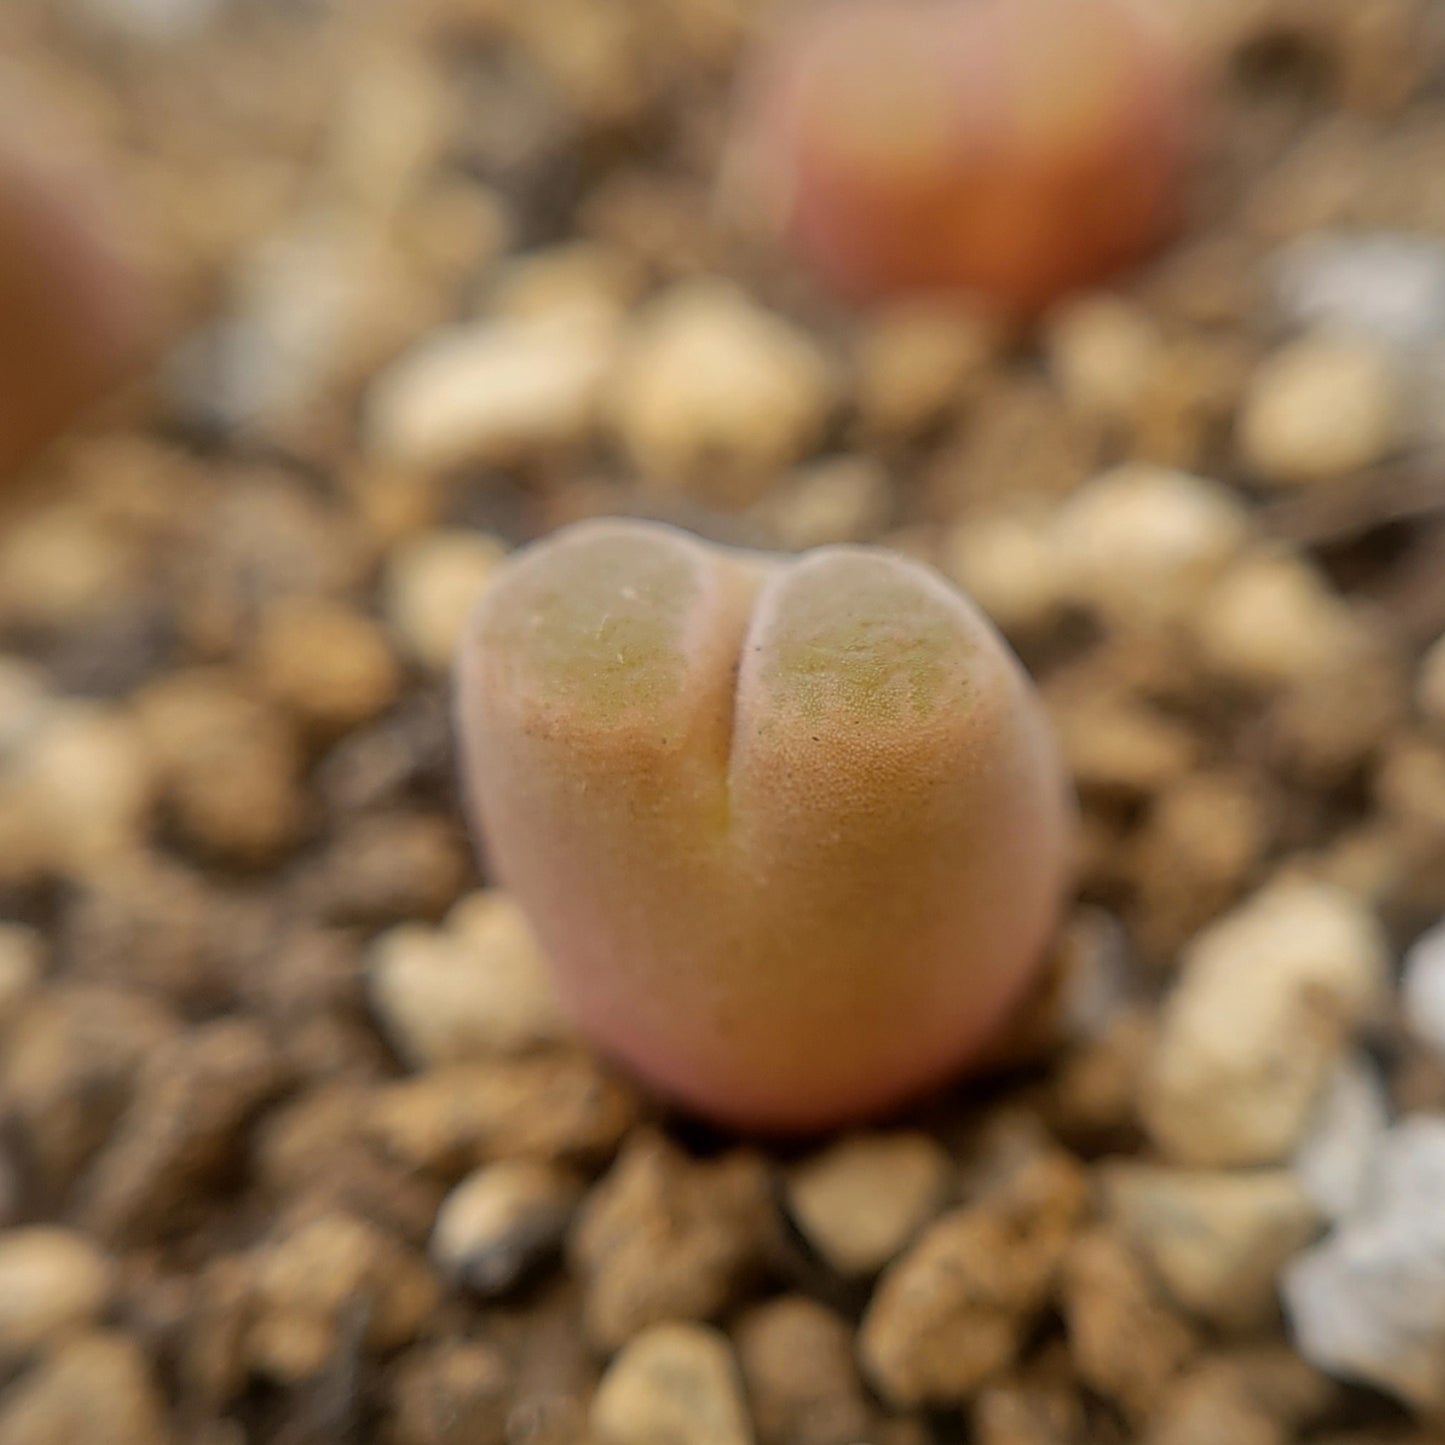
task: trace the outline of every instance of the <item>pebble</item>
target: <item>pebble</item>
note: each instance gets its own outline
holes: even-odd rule
[[[1398,349],[1431,348],[1445,342],[1445,249],[1435,237],[1385,232],[1354,234],[1319,232],[1302,237],[1279,250],[1269,265],[1273,305],[1285,324],[1293,329],[1314,329],[1358,335]]]
[[[891,505],[891,483],[886,469],[872,458],[851,456],[828,459],[799,469],[790,480],[777,485],[752,509],[752,517],[763,525],[782,548],[799,551],[818,546],[867,541],[881,529]]]
[[[1335,1376],[1374,1385],[1424,1412],[1445,1411],[1445,1218],[1439,1204],[1445,1185],[1445,1118],[1420,1114],[1391,1128],[1379,1150],[1363,1208],[1321,1243],[1296,1259],[1285,1273],[1282,1294],[1297,1349],[1307,1362]]]
[[[505,1358],[493,1346],[479,1341],[463,1340],[419,1347],[404,1355],[397,1366],[391,1388],[391,1412],[385,1445],[508,1445],[508,1421],[513,1380]]]
[[[318,916],[331,922],[383,926],[405,919],[435,918],[455,902],[472,874],[472,857],[463,832],[451,815],[398,809],[363,813],[344,825],[323,854],[313,860],[307,883],[310,902]]]
[[[143,573],[136,548],[120,529],[77,502],[64,502],[10,516],[0,542],[0,623],[51,634],[95,625],[134,596]]]
[[[222,14],[232,0],[67,0],[66,8],[79,20],[89,27],[152,43],[178,42],[195,35]]]
[[[711,498],[736,505],[756,500],[776,472],[799,460],[820,437],[836,399],[837,383],[830,363],[804,330],[756,305],[735,284],[712,277],[681,282],[645,307],[627,341],[609,399],[610,422],[633,464],[650,480],[670,486],[700,485]]]
[[[1246,554],[1201,598],[1193,620],[1193,634],[1206,664],[1224,678],[1257,689],[1301,685],[1351,670],[1364,648],[1367,637],[1359,618],[1311,563],[1292,554],[1260,551]]]
[[[612,318],[578,311],[526,319],[487,320],[431,334],[389,366],[372,382],[365,404],[364,428],[370,453],[391,464],[437,469],[468,465],[509,465],[579,443],[587,435],[596,415],[602,390],[615,366],[617,334]]]
[[[55,1350],[0,1398],[0,1439],[11,1445],[67,1445],[73,1441],[90,1445],[166,1445],[172,1438],[167,1425],[167,1409],[143,1355],[132,1339],[119,1333],[99,1332],[82,1335]]]
[[[156,779],[143,736],[123,711],[87,701],[63,701],[47,710],[42,725],[12,762],[0,784],[0,797],[26,821],[39,857],[49,869],[82,875],[103,867],[135,847],[144,830],[155,799]]]
[[[1319,1213],[1335,1223],[1356,1213],[1364,1202],[1376,1155],[1389,1126],[1389,1101],[1383,1080],[1373,1062],[1361,1052],[1344,1058],[1336,1068],[1321,1097],[1290,1167]]]
[[[430,1071],[413,1079],[381,1085],[375,1090],[365,1120],[366,1133],[391,1156],[413,1168],[448,1173],[458,1178],[483,1164],[505,1158],[594,1161],[610,1156],[636,1119],[637,1103],[634,1093],[584,1053],[562,1053],[554,1056],[494,1061]]]
[[[1418,711],[1437,733],[1445,730],[1445,636],[1441,636],[1427,651],[1421,661],[1416,675],[1415,698]]]
[[[357,1342],[379,1352],[393,1350],[410,1342],[439,1299],[438,1282],[421,1260],[372,1224],[339,1211],[305,1221],[259,1251],[254,1264],[255,1313],[245,1345],[252,1368],[276,1383],[294,1385],[322,1371],[355,1331]]]
[[[1401,997],[1406,1024],[1411,1033],[1440,1053],[1445,1055],[1445,921],[1441,921],[1419,936],[1405,954],[1401,987]]]
[[[1129,631],[1150,630],[1181,622],[1198,608],[1202,595],[1240,553],[1250,534],[1250,521],[1243,505],[1224,485],[1182,471],[1132,463],[1101,475],[1063,503],[1055,516],[1053,553],[1066,598],[1095,612],[1113,627]]]
[[[1237,436],[1242,463],[1263,482],[1280,487],[1307,486],[1365,470],[1388,458],[1403,442],[1403,399],[1394,364],[1387,353],[1363,339],[1308,336],[1287,344],[1257,368],[1241,406]]]
[[[15,1119],[25,1153],[41,1193],[55,1197],[66,1191],[129,1104],[142,1064],[176,1032],[176,1021],[159,1005],[119,988],[91,984],[57,983],[40,992],[22,1009],[6,1049],[0,1052],[0,1114]]]
[[[40,934],[35,930],[20,924],[0,923],[0,1042],[4,1039],[8,1028],[34,990],[42,975],[44,949]]]
[[[772,1228],[772,1207],[768,1177],[758,1155],[738,1150],[711,1161],[694,1161],[659,1134],[645,1131],[632,1135],[610,1171],[585,1199],[570,1240],[569,1257],[584,1286],[583,1327],[599,1349],[614,1350],[644,1329],[665,1320],[708,1320],[732,1302],[756,1274]]]
[[[785,1188],[786,1206],[805,1238],[832,1269],[845,1276],[872,1276],[895,1258],[946,1204],[953,1181],[951,1162],[941,1146],[925,1133],[895,1133],[849,1136],[789,1170]]]
[[[655,1324],[626,1345],[605,1374],[592,1404],[590,1423],[595,1445],[672,1445],[686,1440],[687,1445],[751,1445],[754,1439],[732,1352],[724,1335],[705,1325],[672,1322]]]
[[[443,674],[450,670],[470,613],[505,553],[503,544],[489,535],[461,529],[440,529],[421,534],[390,553],[383,583],[383,611],[388,626],[405,654],[427,668]]]
[[[883,1275],[864,1316],[859,1333],[859,1356],[868,1378],[890,1404],[903,1408],[956,1405],[1013,1362],[1053,1290],[1055,1275],[1087,1202],[1087,1186],[1082,1170],[1068,1155],[1046,1152],[1027,1160],[978,1202],[941,1216]]]
[[[276,601],[261,613],[249,660],[262,692],[295,716],[305,726],[324,734],[343,733],[374,719],[395,701],[402,683],[399,668],[384,629],[358,611],[327,599],[297,597]]]
[[[59,1226],[37,1225],[0,1232],[0,1365],[13,1365],[16,1360],[97,1323],[107,1309],[116,1285],[116,1269],[95,1244],[80,1233]]]
[[[142,1064],[132,1100],[81,1185],[77,1211],[82,1224],[100,1237],[132,1243],[155,1241],[188,1216],[213,1178],[234,1164],[243,1130],[261,1104],[279,1089],[283,1076],[273,1047],[259,1024],[239,1018],[201,1025],[156,1049]]]
[[[1118,1164],[1106,1169],[1103,1180],[1106,1211],[1122,1235],[1147,1261],[1174,1300],[1201,1321],[1225,1332],[1244,1332],[1267,1324],[1275,1314],[1277,1282],[1281,1268],[1315,1236],[1321,1218],[1297,1179],[1287,1170],[1225,1171],[1179,1170],[1144,1164]]]
[[[519,1159],[487,1165],[471,1174],[448,1195],[440,1210],[431,1239],[431,1258],[445,1279],[485,1298],[505,1294],[558,1252],[581,1195],[576,1178],[554,1166]]]
[[[1077,1238],[1063,1265],[1061,1306],[1072,1358],[1082,1383],[1114,1404],[1137,1425],[1151,1417],[1168,1385],[1199,1351],[1195,1330],[1165,1302],[1133,1253],[1113,1232],[1095,1228]]]
[[[1138,304],[1117,296],[1096,293],[1067,304],[1051,318],[1043,340],[1049,367],[1066,404],[1081,414],[1117,423],[1132,419],[1159,364],[1164,341],[1152,319]]]
[[[135,703],[137,717],[177,826],[197,846],[226,859],[253,865],[273,860],[298,840],[302,821],[301,758],[298,740],[281,712],[248,691],[239,678],[220,668],[202,668],[168,674],[140,691]]]
[[[1195,938],[1182,957],[1179,983],[1164,1005],[1152,1077],[1144,1093],[1144,1119],[1156,1143],[1172,1160],[1201,1167],[1282,1163],[1298,1146],[1354,1027],[1382,1010],[1389,987],[1387,942],[1371,910],[1340,888],[1304,880],[1283,880],[1270,885]]]
[[[856,406],[865,429],[884,436],[910,436],[937,423],[962,402],[995,355],[999,344],[999,327],[981,313],[943,302],[912,301],[892,304],[873,317],[861,330],[854,357]]]
[[[871,1415],[853,1357],[853,1331],[846,1320],[804,1296],[787,1295],[756,1306],[740,1318],[733,1332],[746,1389],[761,1445],[852,1445],[870,1434]]]
[[[1044,631],[1057,618],[1065,597],[1061,580],[1058,538],[1048,514],[1037,512],[997,512],[968,518],[946,534],[940,566],[1010,638]]]
[[[517,1054],[565,1037],[568,1030],[531,930],[516,903],[498,891],[472,893],[454,905],[442,930],[406,923],[376,938],[365,962],[371,1001],[385,1032],[413,1067],[432,1067],[493,1056]]]
[[[970,1411],[971,1441],[975,1445],[1060,1445],[1085,1439],[1085,1415],[1079,1394],[1066,1383],[1026,1378],[1009,1379],[988,1386],[979,1392]]]
[[[1210,1361],[1180,1380],[1164,1400],[1144,1439],[1145,1445],[1212,1445],[1227,1439],[1231,1445],[1288,1445],[1293,1435],[1286,1420],[1280,1419],[1252,1394],[1234,1373]]]

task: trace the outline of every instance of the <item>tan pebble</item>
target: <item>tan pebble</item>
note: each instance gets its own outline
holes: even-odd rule
[[[273,858],[297,840],[301,824],[300,754],[297,740],[282,713],[248,692],[225,668],[178,671],[147,686],[135,699],[136,716],[178,825],[193,842],[224,857],[255,864]]]
[[[1020,1380],[1010,1379],[988,1386],[979,1392],[969,1413],[974,1445],[1057,1445],[1083,1439],[1085,1426],[1083,1406],[1077,1391],[1064,1383],[1050,1380],[1036,1381],[1025,1378]]]
[[[175,1032],[175,1020],[157,1004],[126,990],[101,985],[65,983],[41,989],[20,1011],[6,1049],[0,1052],[0,1111],[16,1120],[27,1157],[43,1190],[57,1195],[64,1191],[104,1139],[129,1102],[143,1062]]]
[[[616,329],[612,318],[579,312],[528,320],[484,321],[433,333],[383,371],[371,384],[365,407],[364,430],[369,453],[392,464],[438,469],[467,464],[504,465],[574,445],[586,436],[597,410],[599,397],[615,363]]]
[[[1310,1241],[1321,1225],[1321,1218],[1294,1175],[1287,1170],[1227,1171],[1174,1170],[1156,1166],[1116,1164],[1104,1174],[1105,1207],[1121,1233],[1151,1266],[1173,1299],[1196,1318],[1223,1331],[1235,1333],[1260,1328],[1276,1317],[1276,1282],[1283,1266]]]
[[[1434,727],[1445,731],[1445,636],[1432,645],[1421,660],[1416,678],[1415,697],[1418,710],[1425,720]]]
[[[124,534],[82,505],[68,502],[49,506],[9,519],[0,540],[0,617],[7,625],[38,629],[65,629],[94,622],[135,593],[145,578],[137,550]]]
[[[395,1349],[411,1340],[440,1297],[437,1282],[421,1260],[369,1223],[341,1212],[310,1220],[260,1252],[256,1265],[257,1313],[249,1333],[248,1349],[253,1368],[277,1382],[295,1384],[323,1370],[343,1343],[343,1332],[363,1323],[365,1344],[378,1351]]]
[[[383,1438],[385,1445],[507,1445],[513,1390],[512,1374],[503,1355],[494,1346],[478,1341],[464,1340],[439,1343],[413,1349],[399,1360],[390,1392],[390,1415]]]
[[[596,1160],[610,1155],[636,1119],[637,1102],[632,1092],[587,1055],[568,1053],[554,1056],[496,1061],[429,1071],[416,1079],[379,1086],[364,1117],[365,1132],[391,1155],[410,1166],[450,1173],[456,1177],[484,1163],[503,1158]]]
[[[1171,964],[1178,949],[1201,928],[1232,905],[1268,846],[1272,830],[1269,806],[1254,775],[1201,772],[1183,777],[1158,796],[1130,846],[1132,876],[1136,890],[1135,939],[1150,962]]]
[[[489,300],[489,314],[511,320],[532,320],[557,315],[594,314],[603,319],[621,317],[636,300],[645,280],[634,258],[622,249],[599,241],[574,241],[527,253],[511,261],[496,274]]]
[[[847,1321],[812,1300],[790,1294],[754,1307],[738,1321],[734,1333],[745,1385],[761,1445],[849,1445],[870,1436],[871,1415],[853,1357],[852,1331]]]
[[[589,1338],[602,1349],[614,1349],[644,1328],[669,1319],[708,1319],[718,1313],[746,1287],[756,1272],[771,1225],[772,1211],[768,1181],[761,1161],[751,1153],[736,1151],[711,1162],[695,1162],[656,1133],[645,1132],[633,1136],[613,1167],[584,1203],[570,1242],[570,1257],[584,1287],[583,1322]]]
[[[17,1359],[95,1323],[106,1309],[115,1285],[115,1267],[94,1242],[78,1232],[54,1226],[37,1225],[0,1232],[0,1361],[14,1363]]]
[[[1247,512],[1236,496],[1220,483],[1172,469],[1134,464],[1105,473],[1078,491],[1057,513],[1054,555],[1066,597],[1094,611],[1115,628],[1135,631],[1175,624],[1187,618],[1198,605],[1203,594],[1244,546],[1251,530]]]
[[[754,1438],[731,1349],[722,1333],[704,1325],[662,1322],[646,1330],[624,1348],[604,1376],[591,1407],[591,1431],[597,1445],[665,1445],[686,1439],[689,1445],[752,1445]]]
[[[234,1163],[242,1130],[261,1103],[283,1082],[275,1051],[260,1026],[247,1020],[231,1019],[194,1028],[156,1050],[143,1064],[132,1103],[81,1185],[77,1212],[84,1225],[102,1238],[149,1242],[163,1235],[194,1203],[209,1181]]]
[[[4,1039],[8,1027],[18,1015],[22,1006],[40,980],[44,956],[44,948],[40,934],[35,930],[19,924],[0,924],[0,1040]]]
[[[6,760],[24,744],[42,722],[52,703],[45,672],[39,667],[26,661],[0,654],[0,761]]]
[[[1159,1148],[1180,1163],[1217,1166],[1282,1162],[1298,1143],[1313,1108],[1355,1026],[1383,1008],[1388,988],[1388,947],[1382,929],[1370,910],[1349,894],[1328,884],[1283,880],[1269,886],[1199,935],[1184,953],[1179,984],[1165,1003],[1152,1077],[1143,1094],[1146,1121]]]
[[[1050,518],[1044,512],[1000,512],[971,517],[953,528],[945,537],[941,569],[963,588],[1007,635],[1013,636],[1039,634],[1056,620],[1064,599],[1057,538]]]
[[[28,821],[39,859],[51,868],[82,874],[103,866],[138,845],[155,799],[157,775],[147,754],[144,736],[124,712],[98,703],[66,701],[48,710],[43,724],[17,757],[0,788],[8,796],[7,805]]]
[[[999,327],[980,313],[944,303],[914,302],[892,305],[870,320],[859,336],[854,359],[857,408],[865,428],[886,436],[908,436],[932,425],[961,403],[999,348]]]
[[[558,1251],[581,1193],[577,1179],[554,1166],[515,1159],[486,1166],[469,1176],[448,1195],[438,1215],[430,1244],[431,1257],[445,1278],[485,1298],[505,1293]]]
[[[831,544],[870,541],[886,518],[891,498],[889,478],[883,467],[872,459],[859,456],[846,456],[822,461],[798,470],[791,478],[773,489],[754,507],[751,516],[765,527],[780,546],[794,551]]]
[[[298,717],[302,723],[325,733],[342,732],[373,719],[395,701],[401,682],[398,666],[383,629],[365,616],[343,605],[322,599],[292,598],[275,603],[260,616],[250,661],[263,692]]]
[[[1293,1437],[1285,1422],[1275,1419],[1234,1382],[1203,1372],[1180,1381],[1163,1405],[1144,1439],[1146,1445],[1213,1445],[1225,1437],[1234,1445],[1285,1445]]]
[[[1063,1267],[1062,1308],[1071,1350],[1081,1377],[1091,1390],[1116,1403],[1128,1418],[1139,1423],[1151,1417],[1166,1386],[1197,1352],[1198,1342],[1191,1327],[1165,1303],[1133,1255],[1113,1234],[1099,1228],[1080,1237],[1071,1249]]]
[[[516,905],[502,893],[483,891],[459,901],[440,930],[407,923],[380,936],[371,947],[365,964],[373,1005],[386,1033],[413,1064],[426,1067],[501,1054],[513,1054],[565,1036],[568,1031],[531,930]]]
[[[1045,1153],[1026,1160],[975,1204],[947,1213],[928,1228],[910,1250],[883,1274],[858,1333],[860,1358],[872,1383],[895,1407],[954,1405],[1015,1361],[1027,1333],[1048,1300],[1057,1269],[1086,1204],[1087,1188],[1081,1168],[1065,1154]]]
[[[696,487],[706,496],[732,504],[746,504],[761,495],[777,470],[799,460],[818,439],[835,402],[837,384],[830,363],[804,330],[756,305],[737,286],[716,278],[679,283],[641,312],[628,339],[609,399],[609,421],[634,464],[649,480],[673,487]]]
[[[1074,781],[1082,790],[1140,797],[1166,788],[1188,775],[1198,763],[1199,743],[1189,726],[1138,699],[1090,690],[1083,679],[1062,679],[1044,694]]]
[[[1193,632],[1206,664],[1224,678],[1247,686],[1268,688],[1304,682],[1348,669],[1367,647],[1368,635],[1364,626],[1318,571],[1302,558],[1287,553],[1256,552],[1240,558],[1201,599],[1193,615]]]
[[[134,1341],[123,1334],[98,1332],[81,1336],[63,1345],[22,1378],[0,1399],[0,1437],[10,1445],[53,1445],[83,1441],[93,1445],[166,1445],[172,1440],[165,1404],[145,1359]]]
[[[1238,425],[1238,445],[1244,463],[1260,480],[1281,487],[1302,486],[1345,476],[1373,466],[1392,454],[1402,442],[1402,407],[1392,363],[1388,355],[1364,340],[1316,336],[1292,342],[1260,365],[1244,399]]]
[[[450,669],[469,616],[506,550],[497,539],[477,532],[444,529],[420,534],[392,553],[387,565],[383,588],[385,620],[405,652],[425,666],[441,673]]]
[[[799,1164],[787,1174],[786,1204],[803,1234],[832,1268],[844,1275],[872,1275],[897,1256],[946,1203],[953,1181],[949,1157],[931,1137],[918,1133],[857,1135],[844,1139]]]
[[[315,862],[311,883],[315,890],[314,907],[321,916],[337,922],[385,924],[408,918],[435,918],[456,900],[470,876],[471,860],[464,835],[451,818],[438,814],[400,810],[360,814],[334,838],[327,852]]]
[[[1067,404],[1075,410],[1113,422],[1125,422],[1133,416],[1158,363],[1163,341],[1152,319],[1137,304],[1115,295],[1089,295],[1068,304],[1050,319],[1044,339],[1050,370]]]

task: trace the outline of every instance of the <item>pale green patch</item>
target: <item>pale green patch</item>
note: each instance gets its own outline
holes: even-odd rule
[[[958,615],[945,598],[901,568],[865,554],[853,554],[801,572],[787,585],[762,645],[761,677],[770,696],[806,721],[890,725],[924,717],[967,698],[966,662],[971,649]]]
[[[682,640],[686,617],[699,591],[697,563],[675,544],[657,535],[606,530],[537,557],[535,564],[512,579],[490,618],[489,642],[517,660],[541,694],[576,716],[604,723],[643,712],[679,695],[687,675]]]

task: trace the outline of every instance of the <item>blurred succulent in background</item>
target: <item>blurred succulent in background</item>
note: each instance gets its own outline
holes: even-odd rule
[[[713,547],[670,527],[631,522],[581,523],[509,560],[480,604],[459,662],[459,718],[471,809],[497,874],[529,913],[568,1007],[591,1038],[663,1092],[726,1123],[800,1131],[873,1114],[939,1083],[979,1055],[1026,990],[1054,923],[1065,881],[1071,802],[1040,707],[1024,672],[981,613],[930,569],[879,550],[826,547],[791,559]]]
[[[104,174],[76,135],[7,73],[0,78],[0,312],[0,480],[13,471],[78,413],[118,382],[139,359],[154,331],[155,300],[122,239],[126,217]]]
[[[731,186],[762,207],[766,219],[826,283],[849,297],[866,300],[917,291],[969,291],[1004,312],[1034,312],[1070,290],[1098,282],[1154,250],[1178,223],[1195,121],[1196,94],[1184,53],[1156,16],[1131,0],[839,0],[782,26],[762,52],[742,96]]]

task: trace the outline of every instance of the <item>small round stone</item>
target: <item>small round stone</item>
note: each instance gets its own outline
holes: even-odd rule
[[[252,663],[263,691],[309,726],[324,732],[342,732],[377,717],[395,700],[401,682],[399,669],[384,630],[364,615],[344,605],[319,598],[294,597],[273,603],[261,616],[252,651]]]
[[[953,1179],[949,1157],[933,1139],[920,1133],[858,1135],[843,1140],[792,1169],[786,1183],[787,1204],[802,1233],[831,1267],[843,1275],[872,1275],[894,1258],[946,1203]]]
[[[488,1165],[470,1175],[449,1194],[438,1215],[431,1242],[431,1257],[446,1278],[482,1297],[502,1296],[558,1251],[581,1193],[575,1178],[554,1166],[515,1159]]]
[[[1349,475],[1375,465],[1395,451],[1403,440],[1402,404],[1393,365],[1387,353],[1365,341],[1313,335],[1286,346],[1258,367],[1244,401],[1239,420],[1238,445],[1245,465],[1264,482],[1281,487],[1303,486]]]
[[[94,1244],[82,1234],[60,1227],[39,1225],[0,1233],[0,1362],[13,1360],[97,1321],[107,1306],[115,1284],[114,1267]]]
[[[752,1445],[753,1437],[732,1351],[722,1333],[701,1324],[663,1323],[646,1330],[623,1349],[604,1376],[592,1405],[591,1426],[597,1445],[668,1445],[685,1440],[690,1445]]]
[[[384,610],[387,623],[403,649],[424,666],[440,672],[450,668],[469,616],[506,550],[499,541],[485,534],[456,529],[439,529],[414,538],[391,554],[384,581]]]
[[[644,310],[626,347],[611,396],[611,424],[635,465],[651,480],[677,487],[697,486],[725,502],[746,503],[761,494],[776,470],[800,459],[820,436],[835,399],[836,382],[829,362],[805,331],[754,304],[737,286],[713,278],[680,283]]]

